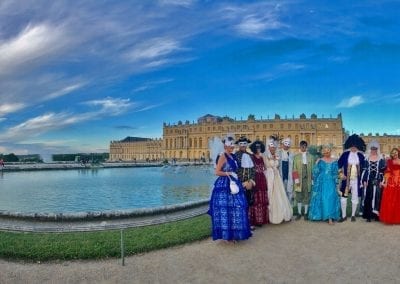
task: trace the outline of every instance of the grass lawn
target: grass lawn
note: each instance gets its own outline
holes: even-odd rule
[[[89,259],[102,259],[112,257],[116,258],[121,257],[121,234],[120,230],[114,230],[110,231],[83,232],[65,233],[38,233],[0,232],[0,257],[9,260],[41,261],[58,260]],[[210,236],[210,219],[208,215],[203,215],[189,219],[158,225],[126,229],[123,230],[124,247],[124,253],[126,256],[155,250],[204,239]]]

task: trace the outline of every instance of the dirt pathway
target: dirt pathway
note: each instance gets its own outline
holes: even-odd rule
[[[0,261],[0,283],[400,283],[400,226],[390,226],[375,222],[367,223],[360,218],[355,223],[347,222],[330,226],[325,223],[316,223],[301,221],[278,225],[269,225],[256,230],[253,237],[249,240],[232,245],[221,242],[214,242],[210,239],[186,245],[130,257],[126,258],[125,266],[121,266],[118,259],[95,261],[56,262],[35,264]]]

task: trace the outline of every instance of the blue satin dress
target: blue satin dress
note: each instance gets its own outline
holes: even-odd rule
[[[328,163],[321,159],[313,168],[313,183],[309,214],[308,213],[309,220],[317,221],[318,220],[324,221],[329,219],[338,220],[340,216],[340,202],[337,188],[338,174],[338,163],[335,161]]]
[[[208,213],[211,217],[212,227],[212,236],[213,240],[223,239],[224,240],[244,240],[249,238],[252,234],[250,228],[248,213],[248,206],[245,195],[244,189],[239,181],[233,177],[230,177],[239,185],[239,193],[235,194],[231,194],[230,189],[230,179],[226,176],[221,176],[215,181],[210,200],[210,205]],[[226,172],[236,172],[238,166],[236,160],[225,154],[227,162],[223,166],[222,170]]]

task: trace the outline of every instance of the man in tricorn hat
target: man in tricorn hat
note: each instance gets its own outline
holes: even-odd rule
[[[362,191],[360,187],[361,181],[361,173],[365,160],[363,152],[364,152],[366,148],[365,141],[355,133],[347,138],[344,145],[345,150],[341,155],[338,161],[339,175],[342,181],[340,185],[341,197],[341,203],[342,217],[339,222],[347,221],[347,216],[346,212],[348,195],[351,192],[352,211],[351,216],[351,222],[357,221],[355,216],[360,197],[361,197]]]
[[[238,163],[238,168],[237,172],[238,178],[242,183],[246,191],[246,196],[250,207],[254,201],[254,196],[252,190],[255,184],[255,177],[254,164],[251,158],[249,153],[247,151],[247,146],[252,142],[244,136],[242,136],[235,142],[239,147],[239,151],[235,152],[236,159]]]

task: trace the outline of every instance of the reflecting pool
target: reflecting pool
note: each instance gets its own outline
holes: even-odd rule
[[[0,210],[28,213],[37,212],[52,212],[56,213],[119,210],[156,207],[177,204],[209,198],[210,190],[215,179],[214,170],[211,166],[176,166],[172,167],[124,168],[108,168],[73,170],[29,171],[8,172],[0,173]]]

